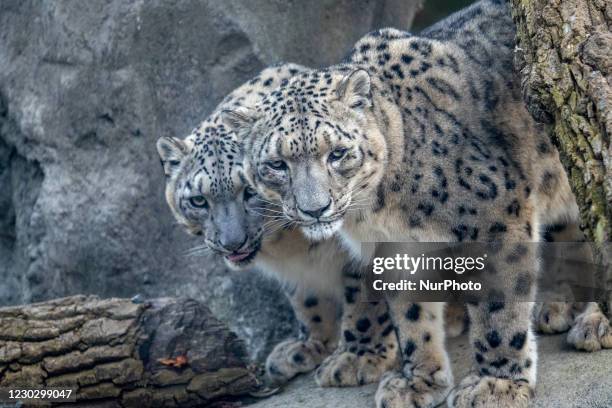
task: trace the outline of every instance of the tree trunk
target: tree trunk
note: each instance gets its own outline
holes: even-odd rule
[[[102,300],[94,296],[77,296],[32,305],[0,309],[0,388],[26,387],[31,388],[68,387],[73,388],[80,406],[97,406],[101,403],[114,407],[177,406],[186,407],[207,405],[213,399],[247,393],[256,389],[258,382],[253,372],[247,365],[244,344],[221,323],[212,316],[206,307],[194,300],[163,298],[138,304],[126,299]]]
[[[538,121],[552,124],[552,138],[558,148],[580,207],[583,228],[589,240],[594,242],[602,248],[612,238],[612,149],[609,138],[612,133],[612,88],[610,83],[612,67],[612,4],[604,0],[512,0],[514,19],[517,25],[517,42],[516,65],[521,74],[523,94],[529,110]]]

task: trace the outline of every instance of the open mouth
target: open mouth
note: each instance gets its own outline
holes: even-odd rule
[[[225,258],[230,262],[237,265],[244,264],[248,263],[254,259],[261,247],[261,243],[259,241],[255,246],[250,249],[246,251],[236,252],[226,255]]]

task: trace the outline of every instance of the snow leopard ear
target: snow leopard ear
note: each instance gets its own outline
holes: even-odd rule
[[[193,145],[193,141],[185,139],[185,141],[172,137],[160,137],[156,144],[157,149],[166,177],[171,177],[177,171],[183,159],[187,156]]]
[[[337,95],[339,99],[352,109],[359,110],[363,110],[371,105],[371,81],[369,73],[361,68],[353,71],[344,77],[339,84],[336,90]]]
[[[240,136],[246,136],[251,130],[258,118],[257,113],[252,109],[244,107],[239,107],[232,110],[226,109],[221,112],[221,116],[223,124]]]

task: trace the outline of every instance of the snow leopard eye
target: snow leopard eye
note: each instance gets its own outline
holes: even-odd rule
[[[206,208],[208,207],[208,203],[205,197],[201,195],[197,195],[199,196],[193,196],[189,198],[189,204],[195,208]]]
[[[287,165],[284,161],[280,160],[272,160],[274,161],[270,161],[266,162],[266,165],[272,169],[278,171],[283,171],[287,169]]]
[[[341,160],[346,154],[348,150],[349,149],[343,148],[335,148],[330,154],[328,159],[332,162]]]

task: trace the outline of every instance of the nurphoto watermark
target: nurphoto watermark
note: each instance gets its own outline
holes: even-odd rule
[[[597,301],[610,291],[610,266],[598,263],[595,258],[592,244],[582,242],[562,243],[422,243],[381,242],[362,244],[362,251],[373,255],[366,269],[366,301],[383,293],[394,296],[405,296],[415,301],[441,302],[450,300],[473,302],[482,301]]]

